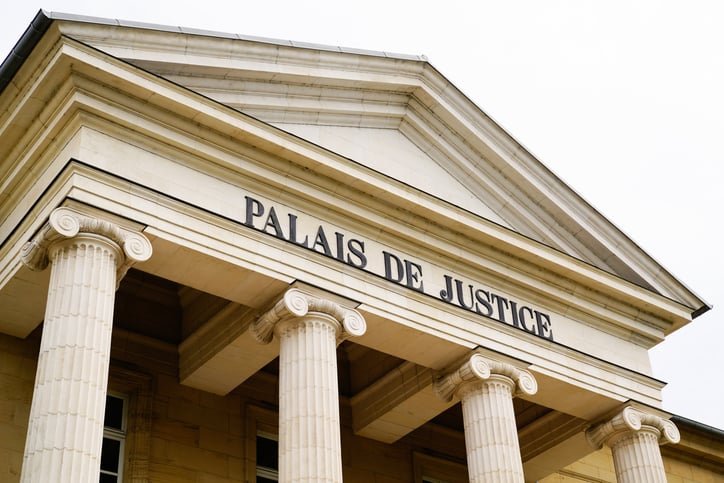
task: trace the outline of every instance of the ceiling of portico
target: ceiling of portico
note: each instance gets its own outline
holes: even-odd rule
[[[117,360],[130,363],[125,345],[134,340],[136,346],[167,346],[172,349],[196,332],[202,329],[229,301],[217,296],[137,270],[131,269],[121,283],[117,293],[114,317],[114,332],[113,353]],[[397,371],[410,363],[399,357],[348,340],[341,343],[337,348],[338,385],[343,407],[350,412],[353,420],[359,418],[362,409],[355,401],[361,394],[372,389],[383,380],[396,377]],[[524,462],[542,454],[581,431],[586,424],[585,420],[528,400],[515,398],[513,403]],[[428,437],[430,431],[444,431],[458,439],[462,446],[464,428],[461,407],[458,402],[448,406],[441,405],[439,413],[419,419],[418,425],[397,438],[411,442]],[[255,369],[248,379],[230,391],[247,397],[252,394],[273,398],[263,402],[274,405],[275,390],[263,394],[258,389],[261,380],[264,385],[276,385],[279,372],[278,356],[273,355],[269,362]],[[408,408],[407,414],[418,412],[425,415],[425,408],[413,405]],[[246,357],[235,361],[237,367],[246,363]],[[386,423],[394,422],[397,416],[391,416]],[[405,397],[400,395],[394,399],[398,403]],[[376,438],[373,434],[361,433],[368,437]],[[414,399],[414,393],[409,398]]]

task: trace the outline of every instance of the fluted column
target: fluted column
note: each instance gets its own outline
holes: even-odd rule
[[[22,471],[22,482],[98,482],[100,470],[100,449],[102,441],[115,290],[118,282],[133,262],[149,259],[152,247],[144,235],[126,231],[108,222],[89,217],[68,208],[58,208],[51,213],[49,220],[36,237],[22,248],[22,261],[33,270],[41,270],[51,264],[51,274]]]
[[[460,397],[462,405],[469,477],[472,483],[483,482],[524,482],[524,477],[513,404],[513,397],[518,391],[530,395],[537,393],[537,384],[533,376],[527,371],[502,362],[490,360],[478,353],[473,353],[459,368],[435,380],[435,389],[439,397],[448,401],[454,396]]]
[[[680,439],[679,431],[673,423],[660,417],[629,406],[609,420],[590,428],[585,434],[593,447],[599,449],[605,444],[611,448],[618,483],[666,483],[667,480],[659,445],[669,443],[677,443]]]
[[[343,308],[334,302],[307,294],[297,289],[290,289],[272,309],[254,322],[252,332],[261,343],[269,343],[275,334],[280,342],[279,394],[279,481],[287,483],[294,482],[321,482],[338,483],[342,481],[342,466],[336,352],[336,347],[343,338],[365,334],[366,326],[364,319],[357,311]]]

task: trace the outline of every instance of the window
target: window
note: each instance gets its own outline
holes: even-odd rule
[[[467,468],[465,464],[460,463],[446,459],[417,452],[413,452],[414,481],[424,483],[466,483],[469,481],[467,473]]]
[[[122,477],[126,431],[126,417],[127,399],[125,396],[108,394],[106,398],[106,404],[104,422],[104,433],[101,451],[101,458],[100,483],[117,483],[122,481]]]
[[[278,468],[278,454],[279,450],[278,437],[278,415],[276,411],[254,405],[249,405],[245,407],[246,417],[246,455],[246,476],[245,481],[249,482],[266,483],[279,481]]]
[[[262,431],[258,431],[256,439],[256,483],[278,482],[278,439],[277,435]]]
[[[152,389],[152,376],[140,372],[112,364],[109,371],[108,392],[114,398],[122,400],[123,408],[121,415],[121,426],[125,435],[119,450],[119,461],[118,476],[110,474],[100,481],[119,482],[123,481],[144,482],[150,481],[149,472],[153,390]],[[107,408],[118,401],[112,400],[111,404],[107,404]],[[111,431],[108,436],[118,436]],[[116,428],[118,410],[116,406]]]

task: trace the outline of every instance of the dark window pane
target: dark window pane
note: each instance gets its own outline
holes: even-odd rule
[[[256,462],[257,466],[278,470],[278,442],[264,437],[257,436],[256,455]]]
[[[101,464],[101,469],[110,472],[117,473],[119,467],[120,445],[122,442],[104,437],[102,445]]]
[[[123,410],[124,400],[120,398],[108,395],[106,398],[106,406],[105,411],[104,426],[120,430],[122,430]]]
[[[117,483],[117,476],[105,474],[100,474],[100,477],[99,482],[102,483]]]
[[[275,483],[279,480],[274,480],[259,476],[257,476],[256,481],[258,483]]]

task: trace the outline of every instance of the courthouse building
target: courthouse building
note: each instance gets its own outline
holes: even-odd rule
[[[417,482],[724,482],[724,432],[662,411],[662,381],[653,377],[648,350],[710,307],[574,192],[421,57],[263,39],[189,29],[39,12],[0,69],[0,480],[4,482]]]

